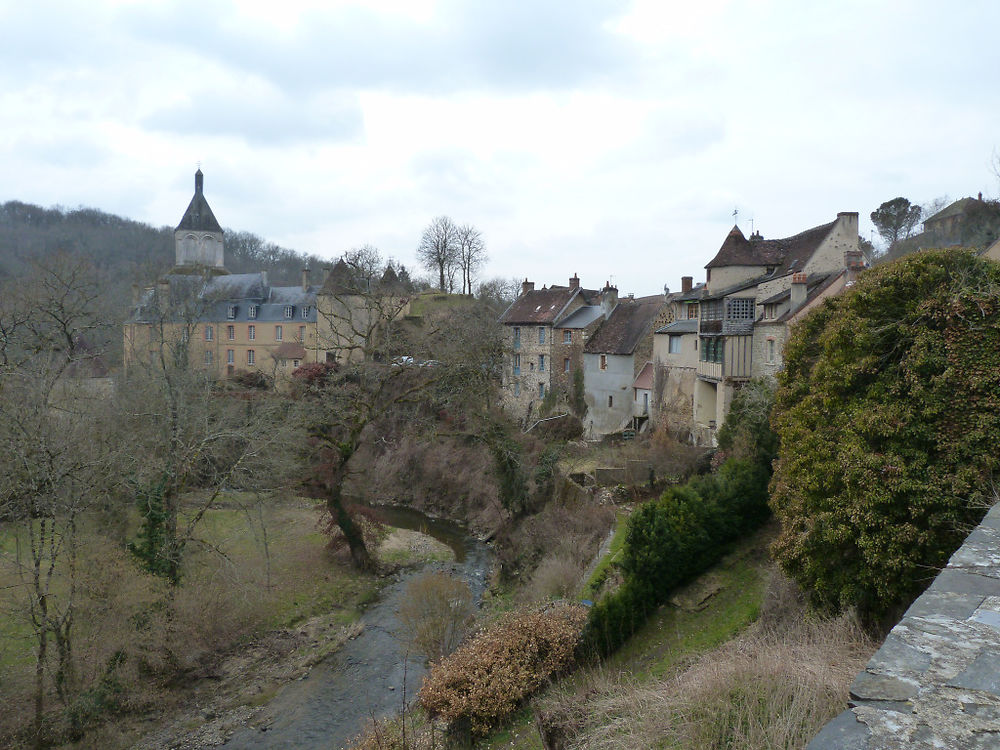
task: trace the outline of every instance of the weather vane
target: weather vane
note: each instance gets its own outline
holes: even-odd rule
[[[738,208],[734,208],[733,214],[732,214],[734,218],[734,223],[737,223],[738,212]]]

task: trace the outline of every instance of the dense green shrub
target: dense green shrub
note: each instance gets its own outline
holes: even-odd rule
[[[735,395],[726,418],[717,435],[719,448],[725,455],[744,459],[769,466],[778,453],[778,438],[770,423],[770,414],[774,403],[776,384],[773,378],[757,378],[744,385]]]
[[[1000,267],[961,249],[916,254],[866,272],[849,292],[824,304],[795,328],[788,342],[773,421],[782,446],[771,488],[773,508],[783,527],[773,551],[784,570],[802,586],[815,606],[834,609],[852,605],[875,618],[911,600],[929,581],[994,499],[990,481],[1000,469]]]
[[[625,583],[615,592],[605,597],[592,608],[583,646],[597,653],[608,653],[622,644],[645,620],[650,611],[667,599],[673,589],[690,581],[720,559],[730,542],[759,525],[767,516],[767,486],[770,474],[765,466],[744,460],[728,459],[716,474],[694,477],[685,485],[668,488],[661,497],[638,508],[630,517],[620,566]]]

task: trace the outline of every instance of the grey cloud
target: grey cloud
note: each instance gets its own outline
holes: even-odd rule
[[[160,109],[146,118],[144,126],[174,133],[241,137],[250,143],[276,145],[315,140],[350,140],[360,135],[364,126],[359,104],[351,97],[319,96],[302,102],[275,92],[268,94],[248,94],[235,90],[223,92],[204,90],[192,96],[186,103]]]
[[[624,10],[620,4],[600,0],[540,0],[534,3],[472,3],[450,0],[429,25],[419,25],[406,18],[387,16],[361,7],[309,13],[290,37],[270,29],[229,24],[218,6],[193,5],[141,6],[129,10],[124,22],[134,32],[154,44],[180,44],[201,55],[267,78],[282,89],[295,91],[352,87],[431,93],[489,89],[496,90],[520,89],[543,90],[571,87],[626,71],[634,61],[628,46],[604,27]]]

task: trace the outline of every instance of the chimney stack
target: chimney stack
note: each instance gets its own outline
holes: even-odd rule
[[[807,274],[800,272],[793,274],[792,279],[790,293],[790,312],[795,312],[805,304],[807,295]]]
[[[303,292],[308,292],[309,288],[309,284],[310,270],[307,268],[303,268],[301,274],[302,272],[302,288]]]
[[[682,276],[681,279],[681,292],[686,293],[692,291],[693,285],[693,277],[689,276]]]
[[[607,281],[603,291],[602,289],[601,303],[602,313],[607,320],[617,305],[618,299],[618,289],[610,285]]]
[[[534,290],[534,282],[530,282],[527,278],[522,283],[522,289],[521,294],[523,295],[529,292]]]
[[[132,293],[132,302],[133,306],[138,306],[141,296],[141,286],[137,283],[133,283],[131,287]]]
[[[569,279],[569,287],[572,289],[576,289],[580,287],[580,281],[577,274],[574,272],[574,276]]]

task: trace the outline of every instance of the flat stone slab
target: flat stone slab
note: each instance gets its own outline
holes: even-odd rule
[[[809,744],[807,750],[959,750],[1000,750],[1000,504],[994,506],[926,591],[914,602],[851,686],[851,707],[830,722]]]

